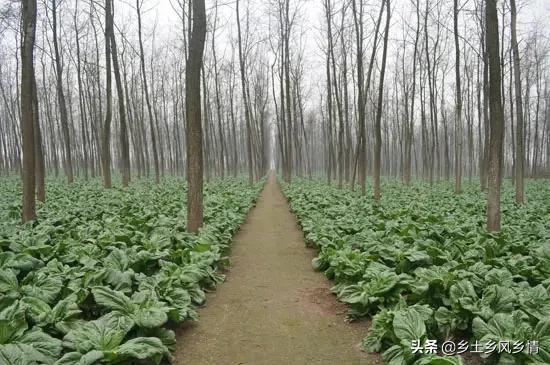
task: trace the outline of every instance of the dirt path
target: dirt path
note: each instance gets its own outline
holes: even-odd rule
[[[199,311],[200,318],[198,323],[191,323],[178,330],[178,348],[175,354],[175,364],[249,365],[324,364],[336,365],[373,364],[378,363],[377,358],[360,351],[359,344],[366,332],[365,323],[349,324],[344,322],[346,310],[329,291],[330,282],[322,275],[311,270],[311,260],[314,256],[314,251],[305,247],[303,236],[274,177],[270,176],[256,206],[251,212],[240,232],[234,237],[231,256],[232,265],[225,282],[218,287],[216,292],[209,294],[206,307]]]

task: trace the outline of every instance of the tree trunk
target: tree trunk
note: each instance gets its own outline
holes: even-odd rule
[[[110,143],[112,114],[112,87],[111,64],[111,34],[113,31],[112,17],[111,12],[112,8],[110,0],[105,0],[105,51],[106,85],[106,108],[105,119],[102,131],[101,146],[101,150],[102,170],[104,186],[106,188],[111,188],[112,184],[110,167],[111,163]]]
[[[382,142],[381,137],[381,123],[385,73],[386,66],[387,48],[391,13],[390,8],[390,0],[385,0],[386,4],[386,22],[384,34],[382,60],[378,93],[378,102],[374,129],[375,135],[374,166],[373,181],[374,199],[378,201],[381,196],[380,180],[381,168],[381,146]]]
[[[239,61],[241,77],[241,82],[242,94],[244,106],[245,119],[246,127],[246,136],[247,144],[246,142],[247,154],[248,174],[249,184],[252,185],[254,181],[253,167],[252,154],[252,143],[250,113],[248,95],[246,91],[246,68],[245,61],[243,53],[242,44],[241,30],[239,10],[239,0],[237,0],[236,3],[237,27],[238,33],[238,41]]]
[[[155,174],[155,180],[157,184],[160,182],[160,178],[159,159],[157,149],[157,140],[156,136],[152,108],[148,88],[145,64],[143,44],[142,36],[141,13],[141,7],[140,0],[136,0],[136,7],[138,19],[138,35],[140,51],[140,59],[141,69],[143,81],[143,89],[146,101],[148,113],[151,138],[152,149]],[[197,89],[200,91],[200,84]],[[202,50],[201,52],[201,61],[202,59]],[[198,73],[200,76],[200,69]],[[200,104],[199,107],[200,110]]]
[[[53,40],[55,56],[56,75],[57,87],[56,87],[59,106],[60,118],[63,136],[65,151],[65,166],[68,182],[70,185],[74,181],[71,150],[67,108],[63,87],[63,67],[61,62],[61,58],[59,50],[57,31],[57,0],[52,0],[52,22]]]
[[[88,139],[87,135],[85,103],[84,100],[82,75],[81,66],[80,38],[79,29],[77,21],[78,9],[78,1],[75,5],[75,12],[73,16],[74,27],[75,31],[76,51],[77,80],[78,84],[78,88],[79,108],[81,125],[82,141],[83,162],[82,166],[85,180],[88,180],[88,152],[87,143]]]
[[[462,134],[462,95],[461,86],[460,63],[460,56],[461,58],[460,49],[458,27],[458,0],[454,0],[454,28],[455,50],[455,69],[456,95],[455,130],[455,194],[461,194],[462,172],[462,142],[463,138]]]
[[[501,73],[500,66],[498,17],[496,5],[496,0],[486,0],[486,39],[489,67],[489,98],[490,120],[490,130],[487,183],[488,192],[487,219],[487,231],[500,231],[500,204],[501,182],[502,155],[503,133],[503,114],[501,96]]]
[[[34,84],[34,68],[33,64],[36,22],[36,13],[37,9],[36,0],[24,0],[22,3],[22,10],[21,14],[22,18],[21,30],[22,34],[21,55],[21,86],[20,90],[21,94],[21,123],[23,160],[22,179],[23,186],[22,205],[22,219],[23,223],[32,220],[36,218],[35,197],[35,135],[34,131],[35,119],[33,104]]]
[[[513,63],[516,109],[516,140],[514,161],[515,169],[515,200],[517,204],[524,204],[524,141],[523,128],[524,130],[523,115],[522,90],[521,82],[520,59],[518,45],[516,27],[517,18],[516,1],[514,0],[510,0],[511,12],[511,43],[513,55]]]
[[[187,153],[187,181],[188,185],[187,196],[187,231],[196,234],[203,223],[203,162],[202,139],[201,108],[200,81],[200,77],[203,60],[203,56],[206,33],[206,23],[205,0],[192,0],[193,8],[193,20],[192,31],[189,46],[189,56],[187,60],[186,75],[186,107],[187,139],[186,143]]]
[[[114,8],[113,6],[110,13],[111,18],[110,21],[110,31],[111,51],[117,92],[119,113],[120,133],[121,163],[122,186],[127,187],[130,181],[130,166],[129,145],[129,141],[127,129],[126,114],[124,100],[124,96],[117,51],[116,41],[113,28]]]
[[[39,118],[39,109],[36,80],[33,73],[33,98],[34,134],[35,160],[35,177],[37,199],[42,202],[45,202],[45,163],[43,154],[42,139]]]

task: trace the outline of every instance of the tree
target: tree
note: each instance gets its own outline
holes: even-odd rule
[[[157,149],[157,142],[154,123],[152,108],[149,93],[145,64],[145,60],[143,44],[142,33],[141,10],[141,5],[143,0],[136,0],[136,8],[138,19],[138,33],[140,56],[140,61],[142,76],[144,93],[147,106],[149,121],[150,131],[155,173],[155,179],[156,183],[160,183],[160,176],[159,161]],[[202,50],[201,52],[201,61],[202,59]],[[200,92],[200,84],[198,89]]]
[[[412,151],[414,135],[414,122],[416,91],[417,62],[418,46],[420,34],[420,17],[419,0],[415,0],[414,7],[415,7],[416,19],[415,35],[413,57],[412,80],[412,88],[410,98],[411,102],[410,113],[407,109],[405,113],[409,116],[409,120],[405,128],[405,141],[404,174],[404,184],[409,185],[411,180],[412,164]],[[405,97],[405,106],[407,106],[408,99]]]
[[[236,3],[237,28],[238,32],[238,45],[239,61],[241,77],[242,98],[243,98],[244,109],[246,128],[246,138],[247,142],[246,144],[247,152],[248,170],[249,184],[252,185],[254,180],[253,169],[252,154],[251,129],[250,112],[248,96],[246,86],[246,70],[245,59],[243,54],[242,43],[240,19],[239,10],[239,0],[237,0]]]
[[[35,173],[36,195],[38,200],[44,203],[46,198],[45,185],[45,164],[43,151],[41,131],[39,119],[39,105],[38,100],[36,79],[33,74],[33,104],[34,132],[35,163]]]
[[[61,61],[61,55],[59,49],[57,22],[58,13],[57,6],[58,5],[57,0],[52,0],[52,25],[54,52],[55,57],[56,79],[57,83],[56,86],[60,117],[61,125],[63,134],[63,138],[65,150],[65,168],[69,185],[74,182],[71,148],[67,106],[63,86],[63,65]]]
[[[22,207],[22,221],[26,222],[36,218],[35,197],[35,134],[34,130],[36,114],[33,105],[33,95],[35,94],[34,69],[34,48],[36,28],[36,19],[37,7],[36,0],[26,0],[22,1],[21,48],[21,115],[22,146],[23,158],[22,180],[23,184]]]
[[[516,120],[516,141],[514,161],[515,187],[515,200],[517,204],[523,204],[524,200],[524,137],[523,132],[524,128],[523,115],[522,88],[521,83],[520,59],[518,46],[516,25],[517,19],[516,0],[510,0],[511,12],[511,43],[513,55],[514,84],[515,88]]]
[[[391,13],[389,0],[385,0],[386,6],[386,20],[383,43],[383,50],[379,84],[378,93],[378,103],[377,107],[374,131],[375,131],[374,169],[373,179],[374,181],[373,185],[374,191],[374,199],[379,200],[381,195],[380,180],[381,156],[381,147],[382,143],[381,136],[381,127],[382,109],[384,89],[384,83],[386,64],[388,39]]]
[[[189,55],[187,60],[186,75],[186,111],[187,133],[186,143],[187,153],[187,230],[192,233],[196,233],[203,224],[203,158],[201,112],[200,78],[203,61],[203,56],[206,34],[206,21],[205,0],[192,0],[193,10],[193,20],[191,36],[189,44]]]
[[[490,123],[489,148],[487,180],[488,195],[487,214],[487,231],[500,231],[500,204],[501,182],[502,154],[502,148],[504,132],[504,123],[502,102],[501,95],[501,75],[499,45],[499,35],[498,16],[496,4],[496,0],[486,0],[485,19],[486,17],[486,43],[489,68],[489,101]]]
[[[130,181],[130,166],[129,145],[126,118],[123,87],[121,78],[118,58],[116,41],[113,28],[114,9],[114,5],[111,1],[110,22],[109,20],[110,32],[110,36],[111,52],[113,64],[118,101],[119,118],[120,128],[121,167],[122,183],[123,187],[127,187]]]
[[[104,186],[106,188],[111,188],[112,185],[110,167],[111,163],[110,142],[112,115],[112,86],[111,63],[111,33],[113,32],[112,13],[111,15],[112,8],[110,0],[105,0],[105,47],[106,91],[106,108],[105,119],[102,131],[101,155]]]
[[[358,158],[358,176],[362,194],[365,195],[366,191],[366,143],[365,109],[369,91],[378,42],[378,35],[384,8],[384,2],[382,2],[375,27],[372,49],[365,82],[363,84],[363,60],[363,45],[362,41],[363,37],[362,18],[362,6],[359,7],[359,18],[357,7],[354,0],[352,0],[354,20],[356,32],[358,54],[357,57],[357,78],[358,82],[357,103],[359,131],[357,150]]]
[[[458,15],[459,11],[458,6],[458,0],[454,0],[454,29],[455,51],[455,72],[456,92],[455,99],[456,97],[455,126],[455,193],[460,194],[461,192],[462,166],[462,95],[461,86],[460,63],[460,49],[458,25]]]

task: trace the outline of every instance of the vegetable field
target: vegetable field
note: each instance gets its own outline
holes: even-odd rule
[[[498,233],[488,233],[484,227],[485,202],[477,184],[465,185],[462,195],[456,195],[448,183],[430,184],[420,183],[407,187],[397,182],[388,182],[383,185],[384,195],[379,203],[348,189],[339,189],[318,181],[296,180],[283,188],[303,229],[307,243],[319,248],[319,256],[313,260],[313,266],[333,281],[332,292],[351,307],[350,314],[354,317],[372,317],[372,325],[361,346],[369,352],[382,352],[383,359],[392,365],[419,364],[461,364],[462,358],[413,353],[411,345],[416,340],[422,344],[425,340],[484,342],[491,341],[538,341],[539,354],[529,354],[526,348],[510,353],[493,353],[487,361],[502,364],[550,364],[550,220],[550,187],[546,181],[531,181],[526,185],[527,203],[517,207],[513,201],[513,188],[507,181],[503,188],[503,230]]]
[[[0,0],[0,365],[550,365],[550,10],[550,0],[228,0]]]
[[[3,179],[0,188],[0,364],[32,365],[37,364],[75,365],[98,364],[129,364],[141,359],[156,364],[170,360],[175,344],[175,336],[169,324],[197,319],[196,308],[205,302],[205,290],[211,289],[225,278],[218,270],[226,265],[228,244],[254,202],[263,182],[250,186],[240,179],[227,179],[206,184],[204,226],[198,235],[185,233],[185,184],[172,178],[159,185],[147,182],[134,183],[129,189],[105,189],[98,183],[75,183],[69,186],[54,182],[48,185],[48,201],[38,207],[38,219],[21,226],[19,185],[16,179]]]

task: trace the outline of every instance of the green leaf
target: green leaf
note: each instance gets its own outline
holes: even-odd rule
[[[37,363],[35,360],[30,358],[29,354],[25,353],[21,346],[14,344],[5,344],[0,346],[0,364],[5,365],[36,365]]]
[[[483,294],[481,301],[482,305],[486,305],[493,311],[496,313],[503,312],[509,312],[513,311],[515,306],[516,300],[516,296],[513,290],[509,288],[497,285],[490,285],[484,289]]]
[[[62,346],[62,341],[51,336],[36,327],[26,333],[18,339],[17,343],[28,345],[26,349],[30,354],[34,354],[34,358],[45,363],[50,364],[60,357]],[[40,353],[39,357],[37,353]]]
[[[393,345],[386,350],[382,353],[382,357],[387,363],[388,361],[388,365],[407,365],[407,364],[404,358],[403,348],[399,345]]]
[[[399,311],[395,315],[393,321],[393,327],[395,335],[398,339],[410,341],[415,340],[421,340],[426,334],[426,327],[424,321],[416,310],[409,308]]]
[[[468,280],[462,280],[453,285],[450,289],[450,297],[453,303],[458,303],[462,308],[470,310],[475,310],[475,304],[479,299],[475,291],[473,284]]]
[[[168,319],[167,313],[164,308],[148,307],[143,308],[139,308],[132,317],[138,327],[147,328],[152,328],[159,327],[166,323]]]
[[[93,350],[108,351],[115,349],[123,340],[132,327],[133,323],[129,318],[114,313],[110,313],[96,320],[88,322],[81,326],[79,326],[69,332],[64,338],[65,344],[69,348],[78,350],[81,353],[86,353]]]
[[[392,324],[394,316],[394,312],[388,309],[384,309],[373,317],[372,324],[367,337],[366,336],[362,343],[362,347],[368,352],[377,352],[381,350],[384,339],[389,339],[388,337],[392,330]]]
[[[117,348],[106,353],[105,356],[109,361],[115,361],[119,362],[125,359],[139,359],[141,360],[148,359],[152,360],[155,364],[159,364],[164,356],[168,358],[170,357],[170,353],[159,338],[151,337],[138,337],[130,340],[124,343]]]
[[[47,303],[40,299],[35,297],[24,297],[21,301],[22,305],[25,307],[30,318],[36,323],[40,325],[44,325],[49,323],[49,317],[51,312],[51,308]]]
[[[60,359],[54,365],[93,365],[98,363],[98,361],[104,359],[104,353],[101,351],[93,350],[85,354],[82,354],[78,352],[71,352],[66,354]]]
[[[16,341],[17,339],[21,337],[28,327],[28,325],[25,319],[25,313],[18,302],[5,309],[0,313],[0,344],[5,344]]]
[[[0,293],[2,294],[7,293],[11,291],[17,291],[19,287],[17,278],[13,271],[10,269],[1,269],[0,272]]]
[[[135,310],[135,307],[133,303],[130,298],[129,298],[121,292],[113,290],[107,287],[97,287],[92,289],[92,293],[97,304],[112,310],[117,311],[123,314],[128,315],[132,314]]]
[[[53,304],[63,286],[63,281],[59,275],[49,275],[44,272],[31,272],[24,280],[21,287],[21,291],[26,295],[38,298],[49,304]]]
[[[488,340],[498,341],[515,340],[520,339],[522,340],[531,338],[533,331],[530,325],[526,321],[526,315],[521,312],[517,311],[512,313],[498,313],[487,322],[478,317],[474,318],[472,325],[472,329],[475,337],[483,341]]]
[[[458,356],[452,356],[454,357],[448,356],[443,357],[441,356],[425,356],[414,362],[414,365],[463,365],[464,363],[462,357]]]

